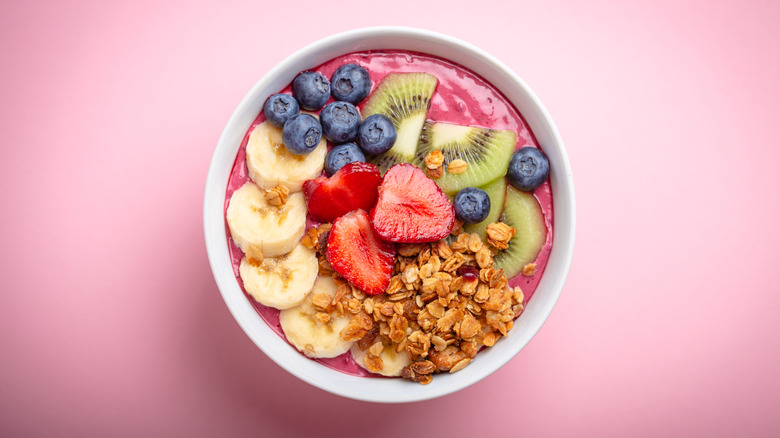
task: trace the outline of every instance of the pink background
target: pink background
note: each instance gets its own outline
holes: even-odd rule
[[[0,11],[2,153],[0,239],[0,436],[296,436],[352,430],[379,436],[466,434],[548,436],[778,436],[780,395],[777,301],[780,230],[778,118],[780,114],[778,2],[659,0],[651,2],[593,1],[474,2],[398,0],[337,6],[335,2],[133,2],[3,2]],[[486,49],[520,74],[547,105],[567,145],[575,177],[578,208],[577,245],[569,281],[552,316],[528,347],[493,376],[456,394],[426,402],[394,406],[364,403],[333,396],[298,380],[269,360],[241,331],[222,301],[208,267],[202,232],[202,197],[208,164],[220,132],[240,99],[274,64],[306,44],[341,30],[380,24],[410,25],[447,33]]]

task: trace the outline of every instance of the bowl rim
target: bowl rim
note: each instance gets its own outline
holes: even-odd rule
[[[549,113],[535,94],[517,74],[496,58],[474,45],[444,34],[418,28],[395,26],[378,26],[359,28],[327,36],[296,51],[270,69],[251,89],[236,108],[221,133],[209,165],[204,196],[204,234],[208,258],[214,279],[230,312],[244,331],[261,350],[279,366],[307,383],[334,394],[358,400],[385,403],[421,401],[443,396],[472,385],[498,370],[521,351],[536,334],[549,316],[559,298],[569,272],[573,256],[576,213],[572,172],[562,139]],[[501,350],[493,348],[480,352],[483,365],[478,368],[468,367],[456,374],[438,376],[430,385],[412,385],[399,379],[370,379],[348,375],[329,368],[302,355],[267,326],[238,286],[227,251],[225,235],[227,229],[224,217],[225,187],[217,177],[221,156],[233,149],[233,163],[239,146],[234,144],[236,127],[245,125],[245,114],[258,99],[257,94],[282,71],[333,46],[352,47],[341,54],[370,49],[360,48],[361,43],[388,38],[405,38],[437,45],[445,44],[460,52],[467,52],[467,56],[479,58],[487,67],[516,85],[537,114],[533,124],[542,124],[533,128],[526,114],[520,111],[535,136],[539,128],[549,132],[560,161],[551,172],[551,179],[554,172],[558,181],[552,189],[555,215],[553,248],[550,257],[551,262],[555,253],[559,254],[555,279],[545,274],[537,287],[537,293],[544,282],[549,291],[548,297],[537,311],[532,321],[525,321],[520,341],[515,343],[514,348]],[[570,213],[565,225],[560,223],[559,213],[564,208]],[[506,88],[499,88],[491,79],[485,78],[506,96]],[[532,299],[526,311],[532,306],[538,307]],[[459,64],[461,60],[443,57]],[[249,126],[239,134],[242,139]],[[478,74],[485,76],[471,67],[466,67]],[[507,96],[508,100],[517,107],[517,103]],[[560,196],[555,192],[562,192],[567,196]],[[310,69],[320,63],[311,63]],[[247,313],[247,307],[251,309],[252,314]]]

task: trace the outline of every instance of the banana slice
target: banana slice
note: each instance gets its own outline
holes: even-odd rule
[[[232,194],[226,216],[231,235],[237,246],[252,260],[259,261],[264,257],[274,257],[283,255],[291,251],[300,242],[305,230],[307,209],[302,193],[290,194],[285,204],[279,207],[269,205],[265,198],[265,192],[252,182],[247,182]]]
[[[290,308],[300,304],[311,290],[319,271],[319,265],[314,251],[299,243],[290,253],[282,256],[263,258],[261,262],[250,262],[246,257],[242,258],[239,268],[239,273],[245,289],[255,300],[264,305],[280,309]]]
[[[364,351],[359,348],[357,342],[352,346],[351,351],[352,357],[358,365],[369,371],[377,373],[386,376],[400,376],[403,368],[411,364],[411,360],[405,350],[398,352],[395,351],[395,347],[388,342],[389,341],[381,336],[377,338],[377,343],[381,339],[383,346],[381,353],[377,356],[381,359],[382,367],[379,371],[374,371],[366,366],[366,357],[372,349],[370,348]]]
[[[335,312],[331,313],[328,320],[324,322],[318,319],[317,315],[319,311],[313,304],[313,299],[324,300],[326,295],[331,301],[338,288],[331,277],[318,276],[311,292],[303,302],[298,306],[281,311],[279,317],[282,328],[288,341],[305,355],[314,358],[328,358],[335,357],[349,351],[352,342],[343,341],[340,336],[340,331],[348,325],[350,318],[346,316],[340,316]]]
[[[308,154],[303,156],[292,154],[287,150],[282,141],[282,129],[272,126],[267,122],[263,122],[252,131],[246,147],[246,160],[250,178],[259,186],[265,189],[270,189],[278,185],[286,186],[291,192],[301,192],[304,181],[320,176],[324,166],[324,161],[327,151],[327,144],[324,136],[315,150]]]

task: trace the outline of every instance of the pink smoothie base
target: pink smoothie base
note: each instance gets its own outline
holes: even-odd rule
[[[517,148],[528,146],[539,147],[535,138],[520,114],[502,94],[479,76],[460,66],[449,61],[428,55],[401,51],[375,51],[348,54],[331,60],[314,69],[329,78],[339,66],[353,62],[368,69],[374,88],[388,74],[394,72],[426,72],[435,75],[440,80],[433,96],[427,118],[434,121],[515,131],[518,135]],[[524,293],[526,302],[532,297],[547,264],[552,244],[553,209],[550,183],[549,179],[533,192],[542,209],[548,231],[547,239],[536,260],[537,269],[533,277],[516,276],[509,281],[510,286],[520,286]],[[281,337],[285,337],[279,321],[279,310],[262,305],[246,293],[239,275],[239,265],[244,254],[233,242],[226,224],[225,228],[233,270],[239,285],[260,316]],[[249,178],[246,164],[245,151],[248,138],[256,126],[266,119],[261,112],[247,131],[242,141],[228,182],[224,207],[226,211],[233,192],[246,183]],[[356,364],[348,352],[335,358],[313,359],[326,366],[347,374],[364,377],[382,377],[368,372]],[[291,84],[280,92],[292,94]],[[315,222],[308,220],[306,225],[312,227]]]

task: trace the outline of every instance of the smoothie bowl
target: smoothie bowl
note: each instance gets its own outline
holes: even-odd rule
[[[224,300],[242,329],[272,360],[302,380],[330,392],[355,399],[378,402],[420,401],[444,395],[471,385],[503,366],[529,342],[550,314],[562,290],[572,258],[575,223],[573,182],[564,146],[548,113],[518,75],[480,49],[441,34],[408,28],[384,27],[354,30],[323,39],[290,56],[259,81],[235,110],[220,138],[209,169],[204,202],[204,229],[210,265]]]

